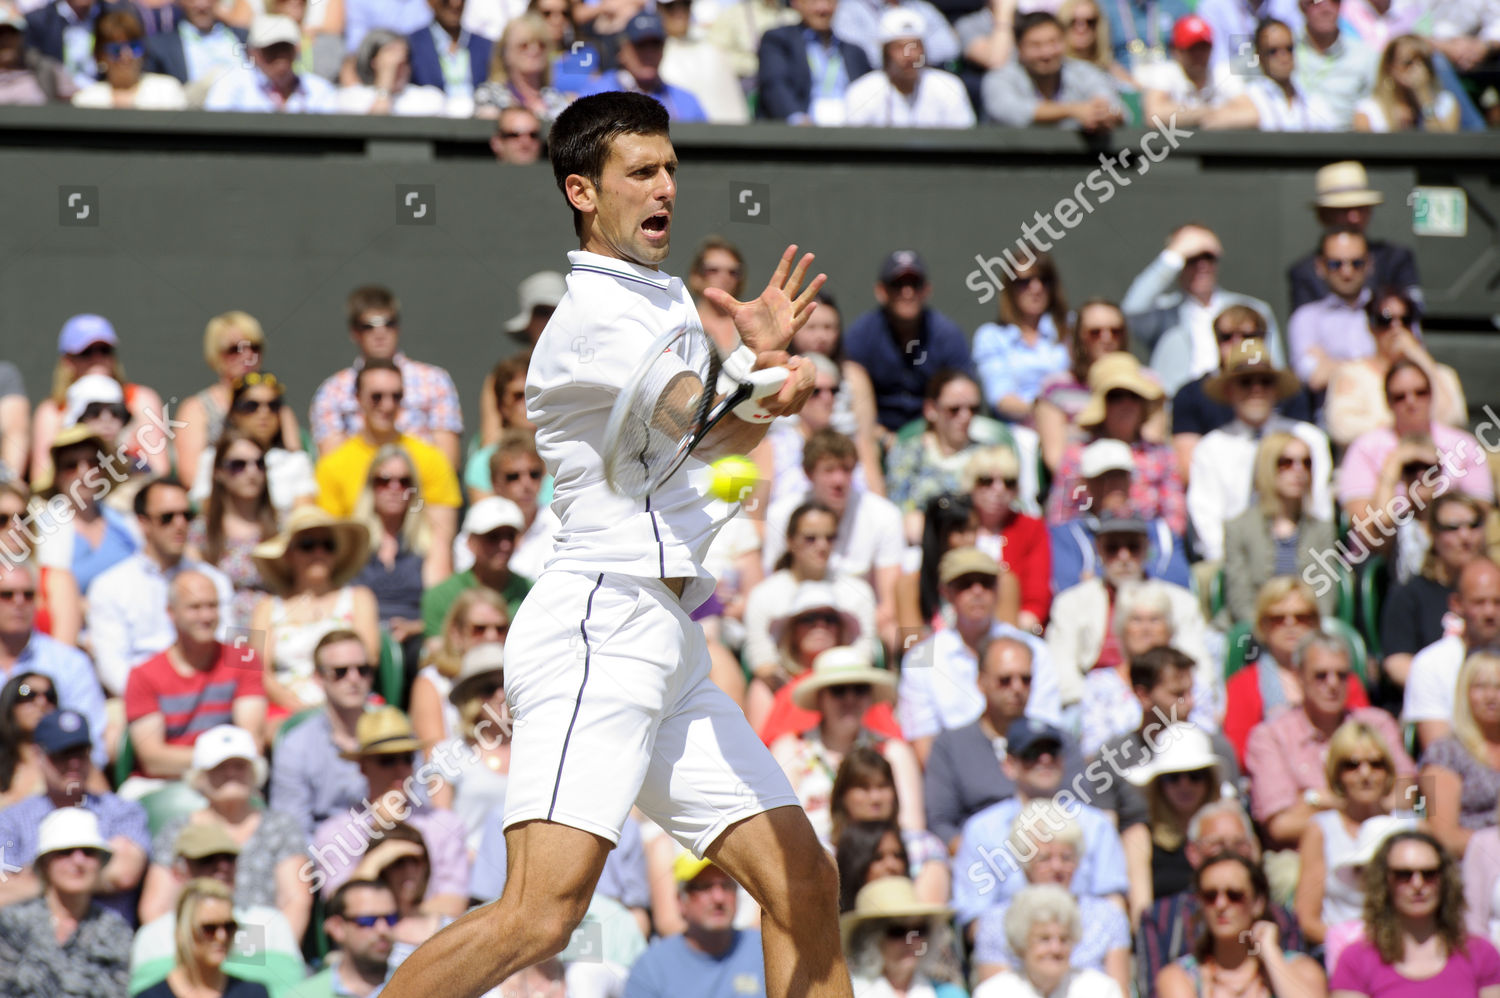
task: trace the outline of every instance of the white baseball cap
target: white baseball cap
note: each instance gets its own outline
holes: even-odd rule
[[[103,374],[90,374],[79,378],[68,387],[65,398],[64,426],[74,426],[81,420],[86,409],[92,403],[120,404],[125,402],[122,385],[114,378]]]
[[[267,776],[267,764],[250,732],[234,725],[226,724],[211,728],[199,735],[193,746],[192,764],[183,781],[192,787],[200,776],[212,770],[222,763],[231,759],[246,759],[252,763],[254,772],[253,779],[257,787],[263,785]]]
[[[282,15],[261,15],[254,19],[248,34],[247,45],[251,48],[264,48],[280,43],[290,44],[300,47],[302,39],[301,31],[296,22],[290,18]]]
[[[502,527],[510,526],[519,532],[525,530],[524,516],[520,508],[511,500],[498,496],[491,496],[474,503],[470,508],[463,522],[463,533],[472,536],[482,536]]]
[[[879,37],[881,46],[897,40],[910,39],[921,40],[925,34],[925,24],[923,18],[914,11],[898,7],[892,7],[882,13],[879,23]]]
[[[1080,458],[1080,476],[1084,479],[1091,479],[1107,472],[1119,470],[1133,473],[1135,468],[1135,460],[1130,446],[1122,441],[1113,439],[1100,439],[1091,443],[1083,449]]]

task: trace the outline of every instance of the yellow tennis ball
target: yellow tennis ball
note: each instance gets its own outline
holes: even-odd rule
[[[713,462],[710,466],[712,475],[709,487],[709,493],[718,499],[728,502],[739,502],[745,499],[757,483],[758,467],[754,462],[741,455],[730,455]]]

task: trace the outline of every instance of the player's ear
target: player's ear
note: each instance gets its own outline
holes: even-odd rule
[[[580,212],[587,213],[592,213],[597,210],[597,189],[592,181],[583,175],[571,174],[565,178],[564,187],[565,193],[571,205]]]

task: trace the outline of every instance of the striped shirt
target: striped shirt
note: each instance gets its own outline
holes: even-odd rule
[[[221,644],[219,657],[211,669],[185,677],[180,675],[169,660],[170,649],[151,658],[132,670],[124,694],[127,719],[131,723],[153,713],[162,713],[165,723],[165,740],[168,745],[190,746],[202,732],[219,725],[233,723],[233,701],[245,697],[263,697],[262,664],[253,648]]]

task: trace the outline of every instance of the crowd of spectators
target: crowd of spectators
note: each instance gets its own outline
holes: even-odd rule
[[[981,122],[1101,131],[1119,126],[1365,132],[1482,130],[1500,124],[1500,7],[1480,0],[1167,0],[788,0],[319,0],[0,0],[0,104],[70,103],[90,108],[471,117],[496,120],[492,149],[502,162],[535,162],[548,124],[573,98],[617,90],[651,94],[667,108],[673,121],[741,124],[758,119],[817,126],[970,128]]]
[[[1291,315],[1218,285],[1221,239],[1195,222],[1178,226],[1117,302],[1074,287],[1054,260],[1040,255],[1001,288],[995,318],[970,334],[940,312],[920,253],[898,249],[879,264],[870,305],[827,295],[792,347],[817,369],[814,396],[749,455],[761,472],[705,557],[718,588],[697,608],[719,684],[770,748],[840,873],[843,937],[858,995],[1405,996],[1423,979],[1463,995],[1500,995],[1500,539],[1490,425],[1471,434],[1463,377],[1434,360],[1421,335],[1422,288],[1411,251],[1367,233],[1379,197],[1355,161],[1321,168],[1313,196],[1324,231],[1310,259],[1288,262]],[[390,288],[361,286],[346,299],[351,360],[297,405],[263,361],[270,335],[244,311],[209,318],[202,342],[210,383],[170,413],[107,316],[75,315],[62,327],[51,394],[30,399],[14,365],[0,365],[0,993],[11,998],[372,996],[417,945],[505,888],[504,810],[511,759],[504,648],[513,616],[551,555],[559,523],[524,401],[529,351],[567,285],[547,271],[524,279],[477,417],[463,412],[451,373],[403,351],[405,314]],[[610,855],[582,928],[558,959],[524,970],[495,993],[637,998],[764,994],[757,907],[747,890],[637,814]],[[712,237],[695,254],[689,276],[707,331],[727,350],[735,338],[702,289],[741,292],[750,278],[738,248]],[[944,15],[917,0],[902,12],[914,37],[948,38]],[[601,3],[594,24],[625,23],[620,57],[631,60],[630,13]],[[713,37],[748,47],[746,25]]]

